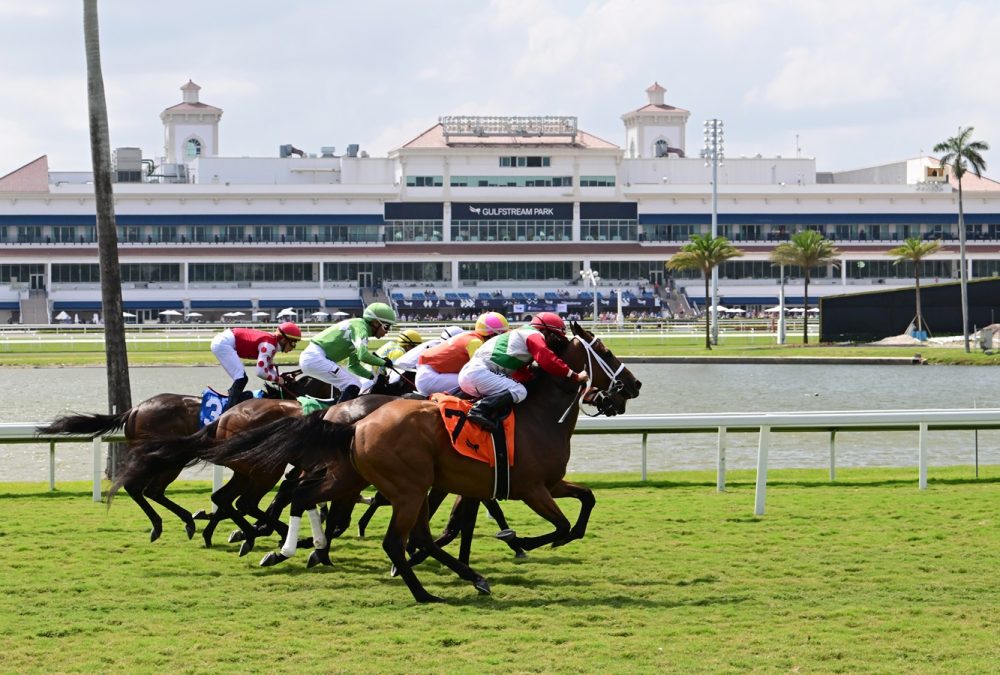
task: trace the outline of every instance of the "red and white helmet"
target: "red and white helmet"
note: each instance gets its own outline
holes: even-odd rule
[[[530,323],[531,326],[540,330],[547,330],[559,335],[565,337],[565,324],[562,318],[558,314],[551,312],[540,312],[533,317]]]
[[[295,342],[301,340],[302,336],[301,329],[294,322],[286,321],[279,324],[277,331],[279,335],[291,341]]]

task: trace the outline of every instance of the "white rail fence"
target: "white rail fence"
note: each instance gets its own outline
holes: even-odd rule
[[[582,417],[578,422],[576,434],[632,434],[641,436],[641,480],[647,480],[647,448],[649,434],[704,433],[717,435],[717,490],[725,490],[727,435],[731,433],[756,433],[758,437],[754,514],[764,515],[770,439],[772,433],[809,432],[826,433],[829,437],[829,474],[831,482],[836,479],[836,435],[842,431],[859,432],[916,431],[918,482],[919,489],[926,489],[930,431],[980,430],[1000,430],[1000,409],[935,409],[931,410],[835,411],[654,415],[625,415],[611,418],[599,417]],[[93,498],[96,503],[101,500],[103,444],[125,440],[121,434],[92,438],[86,435],[44,436],[36,434],[37,424],[0,424],[0,444],[48,442],[49,446],[49,489],[55,488],[55,444],[60,443],[91,443],[93,454]],[[216,489],[222,484],[222,467],[215,467],[213,483]]]

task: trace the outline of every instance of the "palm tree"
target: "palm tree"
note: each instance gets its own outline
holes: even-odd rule
[[[105,339],[107,386],[109,407],[112,413],[120,413],[131,408],[131,399],[121,291],[121,283],[110,165],[110,142],[104,86],[101,65],[97,0],[84,0],[84,32],[86,56],[89,122],[96,209],[96,219]],[[113,460],[109,457],[109,475],[113,470]],[[113,453],[119,460],[123,459],[122,453]]]
[[[680,252],[674,254],[666,264],[667,269],[672,270],[698,269],[702,272],[705,282],[705,343],[706,349],[711,350],[710,302],[711,304],[710,280],[713,269],[727,260],[744,255],[742,251],[732,246],[727,238],[719,236],[713,238],[711,234],[691,235],[691,241],[683,246]]]
[[[986,142],[970,140],[974,127],[959,128],[959,134],[933,146],[934,152],[945,153],[940,159],[941,165],[949,167],[958,184],[958,223],[960,246],[960,279],[962,322],[965,352],[970,353],[967,289],[966,239],[966,231],[964,221],[962,179],[967,170],[971,170],[977,177],[981,177],[982,173],[986,168],[986,163],[980,153],[989,150],[989,146]]]
[[[939,251],[942,246],[940,240],[923,241],[916,237],[905,239],[903,244],[888,251],[887,255],[895,257],[894,265],[903,262],[912,262],[914,269],[916,317],[916,330],[920,331],[926,328],[922,315],[920,291],[920,272],[923,259]]]
[[[771,253],[771,261],[775,264],[796,266],[802,268],[804,280],[804,307],[803,340],[804,344],[808,344],[808,321],[809,299],[808,288],[812,268],[830,263],[836,266],[840,265],[837,259],[840,253],[833,244],[817,231],[807,229],[792,234],[789,241],[779,244]]]

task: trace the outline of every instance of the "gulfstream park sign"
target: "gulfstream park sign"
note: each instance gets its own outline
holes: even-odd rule
[[[516,204],[518,205],[487,203],[452,203],[452,219],[496,219],[500,218],[531,219],[537,218],[567,220],[573,220],[572,204]]]

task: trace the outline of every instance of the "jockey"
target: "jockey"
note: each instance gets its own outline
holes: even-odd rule
[[[456,325],[445,327],[439,336],[422,342],[407,351],[397,359],[393,359],[394,370],[389,372],[389,384],[392,385],[400,379],[400,372],[417,372],[419,361],[422,354],[431,348],[441,344],[452,337],[465,333],[464,329]]]
[[[468,419],[476,422],[488,431],[495,431],[501,418],[510,412],[513,405],[524,400],[528,394],[525,387],[513,378],[515,373],[535,361],[542,370],[555,377],[563,377],[582,383],[588,381],[587,371],[575,372],[552,351],[567,342],[565,324],[556,313],[542,312],[535,315],[528,326],[516,329],[491,339],[478,349],[459,373],[459,383],[464,393],[481,398],[469,412]]]
[[[391,360],[372,354],[367,347],[369,338],[383,338],[396,320],[396,315],[390,306],[384,303],[376,302],[367,306],[360,318],[347,319],[332,325],[315,336],[300,355],[299,366],[303,373],[327,383],[341,392],[338,401],[350,400],[358,395],[363,385],[371,386],[372,372],[362,364],[380,367],[391,366]]]
[[[273,333],[247,328],[226,329],[214,337],[211,344],[211,350],[233,381],[229,389],[226,411],[248,396],[244,396],[244,388],[249,381],[241,359],[252,359],[256,361],[256,375],[267,382],[279,382],[280,377],[273,359],[277,351],[284,353],[291,351],[302,337],[300,329],[294,322],[282,322]]]
[[[451,393],[459,388],[458,373],[485,341],[493,337],[507,332],[509,326],[505,316],[496,312],[487,312],[480,316],[473,331],[460,334],[422,353],[419,358],[415,383],[418,391],[427,396],[439,392]]]
[[[392,383],[399,380],[399,371],[406,369],[400,364],[400,359],[417,347],[423,344],[423,339],[419,332],[414,329],[404,329],[397,336],[385,342],[376,350],[375,354],[384,359],[388,359],[393,365],[393,370],[377,367],[373,368],[373,377],[371,384],[372,388],[380,376],[385,376],[388,382]],[[362,389],[363,393],[367,393],[368,389]]]

